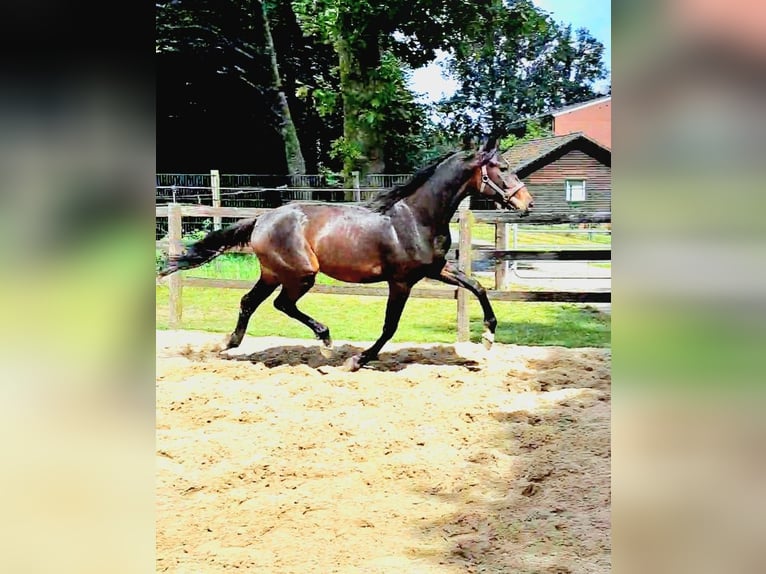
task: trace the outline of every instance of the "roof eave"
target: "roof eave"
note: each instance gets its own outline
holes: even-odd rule
[[[514,172],[518,177],[522,179],[545,165],[554,161],[569,152],[572,147],[577,147],[577,143],[584,144],[587,153],[605,165],[611,168],[611,150],[602,145],[580,132],[576,132],[573,136],[562,140],[559,145],[519,165],[514,167]]]
[[[611,95],[596,99],[586,102],[584,102],[556,110],[552,110],[547,114],[556,117],[577,111],[581,109],[595,105],[601,104],[611,100]]]

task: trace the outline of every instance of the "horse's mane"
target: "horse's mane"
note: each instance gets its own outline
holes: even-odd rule
[[[382,214],[387,212],[399,201],[411,195],[421,187],[425,182],[431,178],[439,166],[442,162],[456,153],[453,151],[442,156],[429,165],[418,170],[407,182],[389,189],[384,190],[378,193],[364,204],[367,208]]]

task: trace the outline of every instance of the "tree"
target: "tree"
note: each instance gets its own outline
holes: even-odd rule
[[[306,174],[306,168],[297,133],[291,117],[289,105],[283,87],[279,72],[279,68],[270,26],[265,6],[262,0],[254,0],[256,31],[262,33],[265,40],[265,54],[269,59],[271,74],[271,88],[274,93],[276,113],[278,120],[278,126],[284,142],[288,170],[289,174]]]
[[[591,35],[587,29],[579,28],[574,36],[570,25],[560,25],[555,28],[554,37],[550,44],[551,48],[543,55],[539,67],[535,69],[537,75],[532,78],[548,88],[543,94],[545,106],[554,108],[589,100],[597,96],[593,86],[595,81],[606,77],[606,71],[603,61],[604,46]]]
[[[541,121],[533,119],[526,122],[523,136],[519,137],[513,134],[508,135],[500,140],[499,147],[501,150],[505,150],[518,144],[532,140],[547,137],[553,135],[551,130],[542,125]]]
[[[156,50],[161,63],[167,61],[191,63],[187,69],[189,77],[182,85],[190,87],[186,102],[175,100],[176,114],[194,100],[205,121],[210,121],[215,109],[228,119],[235,103],[239,104],[238,95],[244,87],[250,94],[250,108],[238,110],[242,116],[260,116],[261,120],[278,134],[283,143],[288,173],[305,173],[305,164],[280,75],[267,13],[262,0],[233,0],[213,3],[209,0],[175,0],[157,3],[157,25]],[[211,89],[211,84],[218,84],[219,91],[227,95],[223,97]],[[231,82],[238,83],[238,89],[230,90]],[[187,116],[186,122],[190,124],[195,116]],[[163,70],[169,72],[172,66],[166,66]],[[261,113],[262,108],[269,111],[265,114]],[[242,117],[238,125],[244,124]]]
[[[333,162],[331,155],[331,142],[342,135],[343,126],[342,109],[334,103],[340,92],[337,76],[332,74],[332,69],[337,66],[337,57],[332,47],[315,36],[304,34],[293,9],[291,0],[265,0],[285,94],[289,101],[293,119],[301,136],[302,149],[309,173],[316,173]]]
[[[373,2],[369,0],[293,0],[293,6],[305,33],[316,37],[333,47],[337,55],[338,96],[336,101],[343,108],[343,136],[334,142],[336,155],[342,158],[345,173],[358,168],[362,171],[379,172],[391,164],[386,154],[392,150],[392,135],[409,126],[411,139],[418,127],[412,124],[420,113],[404,83],[402,66],[421,66],[434,59],[437,49],[449,47],[451,36],[473,18],[475,7],[485,5],[489,0],[472,3],[462,2],[451,3],[434,0],[390,0],[386,2]]]
[[[455,137],[464,133],[482,134],[494,130],[505,131],[518,120],[541,113],[551,108],[587,100],[595,96],[593,82],[606,76],[603,60],[603,46],[584,29],[578,30],[576,38],[572,38],[571,27],[558,25],[545,13],[528,0],[519,0],[507,3],[502,0],[493,0],[485,10],[479,14],[469,33],[462,36],[453,51],[447,67],[462,84],[455,94],[438,104],[442,124]]]

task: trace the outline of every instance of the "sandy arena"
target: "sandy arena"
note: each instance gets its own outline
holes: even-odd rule
[[[365,347],[364,343],[337,343],[334,359],[323,359],[317,341],[246,337],[241,347],[222,357],[216,352],[223,335],[188,331],[157,331],[157,571],[189,574],[240,571],[281,574],[378,573],[541,573],[605,573],[610,572],[610,350],[593,348],[527,347],[496,344],[489,353],[479,345],[424,345],[388,343],[379,360],[355,374],[339,369],[345,359]]]

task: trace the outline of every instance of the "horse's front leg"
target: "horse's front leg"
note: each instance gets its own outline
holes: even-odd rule
[[[392,338],[396,331],[404,308],[411,291],[411,285],[407,283],[393,281],[389,283],[389,293],[384,324],[383,331],[380,337],[371,347],[360,354],[350,357],[346,362],[344,366],[348,371],[356,371],[370,361],[377,359],[379,351],[384,345],[388,341]]]
[[[482,335],[482,342],[488,350],[494,342],[497,320],[487,295],[486,291],[479,282],[472,278],[467,276],[451,262],[447,262],[440,270],[429,275],[430,278],[438,280],[448,284],[466,288],[476,296],[480,303],[484,314],[484,323],[485,329]]]

